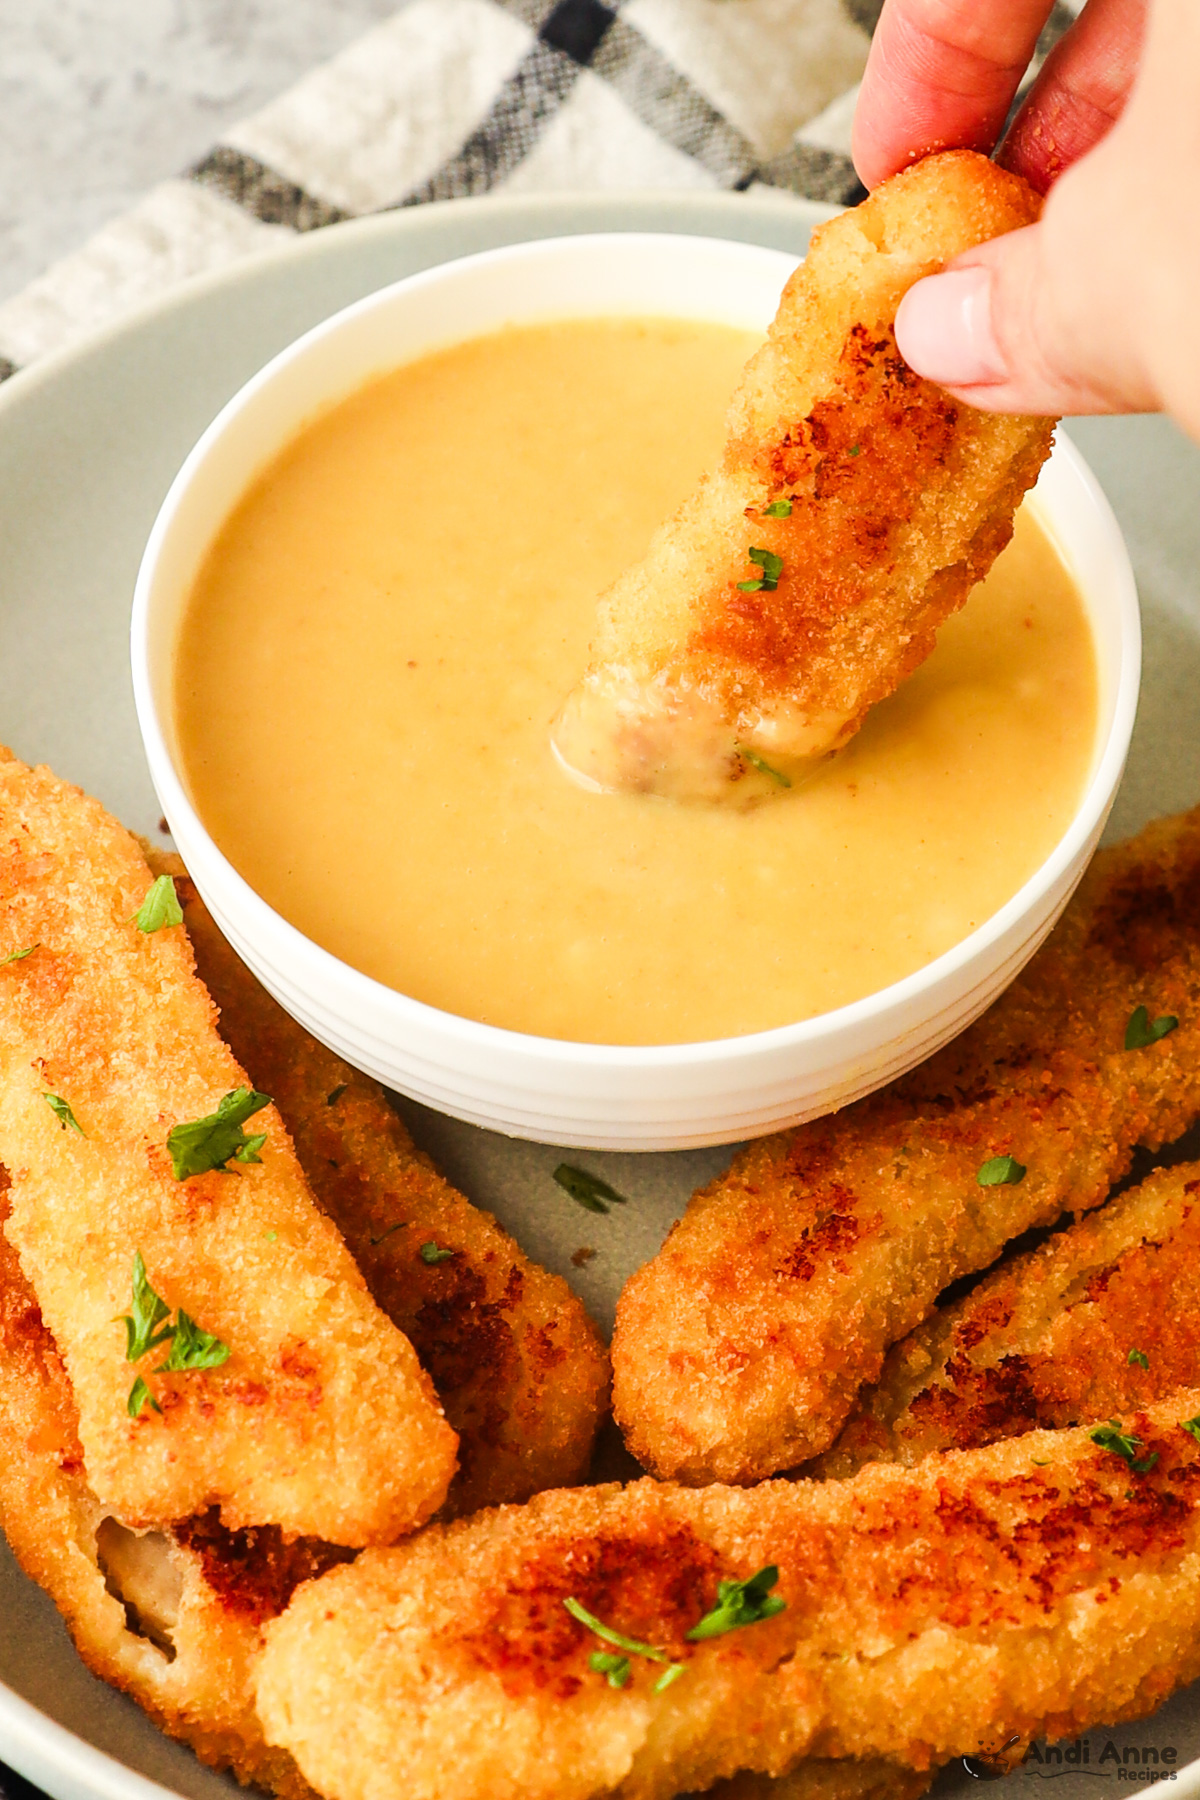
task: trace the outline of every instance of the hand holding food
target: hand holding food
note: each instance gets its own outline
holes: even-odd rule
[[[978,408],[1001,412],[1074,413],[1164,410],[1200,438],[1200,363],[1193,324],[1194,297],[1200,282],[1200,245],[1195,232],[1182,227],[1181,196],[1193,194],[1200,179],[1200,152],[1193,124],[1200,65],[1200,17],[1189,0],[1112,0],[1087,6],[1048,60],[1001,149],[1000,160],[1049,195],[1040,223],[959,256],[950,270],[914,287],[897,314],[897,341],[912,367]],[[1010,0],[982,9],[972,0],[888,0],[874,40],[855,120],[855,156],[862,178],[872,186],[935,144],[992,147],[1050,6]]]
[[[912,284],[967,247],[1032,222],[1038,199],[1024,183],[970,152],[928,158],[814,233],[807,259],[787,285],[765,346],[751,359],[730,410],[723,461],[603,598],[589,666],[554,727],[554,746],[567,767],[595,786],[713,799],[791,784],[812,762],[849,741],[868,712],[929,655],[939,626],[965,599],[1011,536],[1014,510],[1049,452],[1051,427],[1030,418],[985,416],[957,405],[906,367],[892,334],[896,308]]]

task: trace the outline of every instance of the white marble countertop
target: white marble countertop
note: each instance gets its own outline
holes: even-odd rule
[[[219,137],[224,126],[252,111],[396,9],[401,0],[0,0],[0,300],[4,299],[163,179],[198,159]]]

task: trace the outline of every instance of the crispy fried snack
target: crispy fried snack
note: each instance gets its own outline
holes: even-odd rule
[[[459,1437],[459,1467],[441,1516],[455,1516],[583,1479],[608,1401],[608,1355],[582,1304],[564,1281],[531,1262],[494,1220],[455,1191],[416,1147],[379,1086],[320,1045],[272,1000],[221,935],[177,857],[152,854],[151,867],[174,876],[201,977],[220,1010],[219,1029],[241,1063],[274,1098],[318,1202],[343,1235],[376,1301],[413,1344]],[[421,1246],[431,1244],[453,1255],[430,1264],[421,1258]]]
[[[920,1800],[932,1784],[933,1772],[913,1770],[884,1759],[843,1759],[811,1758],[800,1763],[791,1773],[777,1778],[745,1772],[718,1783],[707,1791],[710,1800]]]
[[[904,1079],[831,1117],[751,1144],[723,1177],[697,1194],[656,1258],[631,1277],[620,1300],[613,1346],[614,1409],[633,1453],[652,1471],[691,1483],[754,1480],[817,1455],[835,1439],[862,1385],[878,1379],[887,1348],[927,1317],[940,1291],[960,1275],[987,1267],[1020,1231],[1097,1205],[1127,1168],[1135,1145],[1157,1148],[1178,1136],[1200,1113],[1200,815],[1200,810],[1152,825],[1130,843],[1100,853],[1051,938],[1005,995],[968,1032]],[[1143,1004],[1152,1018],[1177,1015],[1179,1027],[1145,1048],[1124,1049],[1130,1017]],[[979,1185],[983,1165],[1010,1154],[1026,1171],[1020,1179]]]
[[[32,770],[0,752],[0,1122],[0,1158],[11,1174],[9,1235],[69,1372],[90,1488],[130,1528],[162,1524],[218,1506],[229,1529],[261,1523],[350,1545],[390,1541],[441,1505],[453,1471],[456,1440],[410,1345],[376,1306],[342,1241],[316,1208],[278,1114],[271,1106],[254,1114],[250,1131],[265,1134],[258,1163],[254,1137],[228,1166],[176,1179],[167,1140],[173,1126],[203,1120],[248,1079],[216,1033],[212,1003],[196,978],[183,929],[140,930],[135,919],[152,879],[134,840],[94,802],[44,769]],[[175,1322],[181,1312],[230,1350],[223,1365],[160,1373],[164,1359],[190,1343],[182,1327],[130,1366],[121,1315],[132,1317],[136,1252]],[[132,1418],[126,1405],[136,1376],[145,1381],[156,1404]]]
[[[66,1373],[8,1240],[0,1228],[0,1523],[23,1569],[47,1590],[63,1614],[81,1655],[93,1672],[134,1697],[166,1731],[190,1743],[201,1759],[290,1800],[305,1800],[312,1794],[288,1753],[266,1746],[254,1709],[251,1670],[260,1649],[262,1621],[281,1611],[298,1582],[329,1567],[342,1553],[303,1540],[287,1548],[274,1527],[227,1534],[213,1518],[139,1536],[118,1523],[88,1488],[77,1433],[77,1416]],[[7,1195],[0,1190],[0,1220],[7,1214]]]
[[[804,1755],[889,1757],[921,1771],[940,1759],[1144,1714],[1200,1671],[1200,1447],[1177,1423],[1200,1410],[1200,1390],[1192,1389],[1123,1423],[1129,1456],[1097,1446],[1088,1429],[1041,1434],[930,1459],[915,1469],[871,1464],[851,1482],[770,1482],[751,1492],[715,1487],[699,1492],[642,1480],[631,1487],[557,1491],[363,1556],[296,1591],[286,1613],[267,1627],[257,1704],[267,1740],[289,1750],[308,1779],[332,1800],[658,1800],[746,1768],[780,1774]],[[688,1637],[718,1603],[719,1581],[743,1582],[773,1564],[786,1610],[746,1623],[726,1591],[723,1635]],[[662,1692],[656,1687],[671,1665],[628,1649],[625,1685],[606,1680],[613,1648],[566,1611],[569,1598],[614,1630],[684,1667]]]
[[[939,1310],[889,1353],[879,1384],[863,1391],[838,1441],[805,1472],[822,1477],[846,1478],[869,1460],[913,1465],[935,1450],[980,1446],[1039,1427],[1058,1428],[1146,1405],[1197,1379],[1196,1319],[1200,1312],[1200,1163],[1155,1172],[1147,1180],[1030,1253],[1007,1260],[958,1303]]]
[[[1040,203],[1032,188],[971,151],[934,155],[882,184],[869,199],[815,231],[806,261],[788,282],[765,346],[750,360],[730,411],[723,461],[602,599],[589,667],[554,726],[555,748],[568,767],[599,786],[712,798],[774,786],[761,761],[791,777],[849,740],[866,715],[930,654],[937,629],[963,602],[1011,537],[1013,514],[1049,451],[1054,421],[978,413],[912,373],[896,349],[892,322],[905,291],[957,253],[1036,219]]]

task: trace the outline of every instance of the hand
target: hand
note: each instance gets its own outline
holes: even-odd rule
[[[1200,332],[1194,323],[1200,288],[1200,5],[1188,0],[1091,0],[1052,53],[1006,139],[999,158],[1049,195],[1040,223],[981,246],[909,291],[897,316],[897,341],[912,367],[981,409],[1041,413],[1167,410],[1200,439]],[[886,0],[866,72],[855,122],[855,159],[869,186],[930,149],[966,144],[987,151],[1000,129],[1049,7],[1041,0]]]

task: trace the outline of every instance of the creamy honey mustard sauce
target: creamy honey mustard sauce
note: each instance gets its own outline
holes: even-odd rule
[[[596,595],[634,558],[720,450],[723,411],[755,338],[723,327],[671,321],[581,320],[513,329],[450,349],[389,374],[317,420],[269,467],[227,523],[201,571],[180,638],[176,718],[185,771],[201,818],[239,871],[287,919],[340,958],[406,994],[480,1021],[564,1039],[634,1044],[719,1038],[793,1022],[872,993],[950,948],[1017,891],[1065,830],[1090,771],[1096,728],[1096,672],[1089,630],[1071,577],[1027,506],[1011,544],[922,668],[808,784],[745,811],[583,791],[554,764],[549,725],[584,664]]]

